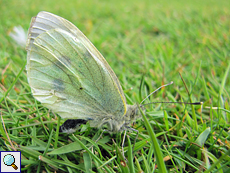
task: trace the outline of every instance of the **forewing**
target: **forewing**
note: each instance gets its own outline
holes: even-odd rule
[[[72,24],[64,19],[49,13],[41,12],[48,15],[45,20],[54,20],[49,18],[49,16],[54,16],[54,18],[61,21],[65,20],[69,25],[67,28],[78,31],[71,32],[58,26],[59,25],[65,25],[60,22],[56,22],[56,27],[51,27],[55,25],[47,25],[48,21],[42,23],[42,21],[37,22],[38,17],[34,18],[29,33],[29,39],[27,47],[27,66],[28,80],[32,90],[34,97],[46,106],[54,111],[64,118],[70,118],[93,119],[97,116],[109,115],[114,116],[123,116],[126,112],[126,107],[125,98],[121,89],[119,82],[114,79],[114,73],[102,56],[81,32]],[[44,32],[33,32],[33,30],[40,31]],[[80,37],[75,33],[79,32]],[[41,26],[37,27],[39,22]]]
[[[89,49],[94,56],[103,63],[110,75],[113,79],[125,103],[126,103],[126,99],[119,81],[117,77],[107,62],[104,58],[91,42],[88,39],[77,27],[67,20],[54,14],[42,11],[43,12],[39,12],[37,16],[33,18],[32,19],[30,28],[28,34],[28,40],[26,49],[28,50],[32,47],[33,43],[37,36],[52,29],[56,29],[57,28],[61,29],[70,33],[80,41],[85,47]]]

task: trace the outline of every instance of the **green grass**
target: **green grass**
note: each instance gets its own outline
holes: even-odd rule
[[[66,3],[60,0],[54,1],[10,1],[2,0],[0,4],[1,9],[0,22],[0,68],[1,76],[0,87],[1,113],[0,136],[0,151],[18,150],[22,152],[22,171],[27,172],[52,172],[56,171],[61,172],[91,172],[90,170],[97,172],[162,172],[166,171],[171,172],[230,172],[230,139],[229,135],[230,121],[230,73],[230,9],[230,2],[222,0],[216,1],[211,0],[197,1],[163,1],[159,2],[130,0],[124,1],[75,1],[71,0]],[[145,103],[153,101],[165,101],[203,102],[203,106],[195,106],[180,104],[155,104],[146,106],[146,115],[131,126],[140,132],[132,153],[132,146],[136,136],[136,132],[128,132],[124,149],[128,162],[124,160],[120,151],[123,135],[119,133],[111,135],[105,132],[102,138],[97,143],[93,142],[100,136],[101,130],[93,129],[87,124],[83,126],[80,131],[69,135],[61,135],[55,130],[65,121],[57,115],[44,107],[32,97],[27,80],[25,67],[26,61],[26,53],[25,49],[17,45],[8,35],[14,26],[20,25],[27,31],[31,19],[40,11],[48,11],[63,17],[75,24],[91,41],[104,56],[118,77],[127,97],[128,104],[139,103],[152,91],[164,84],[174,81],[173,85],[164,88],[153,95]],[[179,74],[180,72],[188,88],[188,94]],[[93,144],[93,150],[87,150]]]

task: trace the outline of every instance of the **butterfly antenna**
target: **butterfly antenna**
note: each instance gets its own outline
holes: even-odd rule
[[[202,102],[195,102],[191,103],[187,102],[153,102],[149,103],[143,104],[143,106],[146,105],[157,103],[175,103],[184,104],[197,105],[201,105],[204,103]]]
[[[173,84],[173,81],[170,82],[170,83],[163,85],[158,88],[147,96],[140,104],[141,106],[142,104],[142,103],[154,93],[160,89],[166,86]]]

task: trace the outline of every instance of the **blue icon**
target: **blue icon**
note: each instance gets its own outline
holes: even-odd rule
[[[9,154],[8,154],[4,156],[3,160],[4,164],[8,166],[12,166],[16,171],[18,168],[14,163],[15,163],[15,159],[13,155]]]

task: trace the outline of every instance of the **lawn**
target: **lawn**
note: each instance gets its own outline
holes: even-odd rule
[[[1,120],[0,127],[0,151],[22,151],[21,162],[23,172],[85,172],[206,172],[230,172],[230,95],[230,7],[230,3],[226,0],[208,0],[170,1],[163,0],[159,2],[131,0],[123,1],[76,1],[72,0],[66,1],[31,1],[1,0],[0,5],[0,99]],[[17,44],[9,35],[15,26],[21,26],[27,32],[32,17],[41,11],[47,11],[67,19],[79,28],[103,55],[117,76],[124,91],[128,104],[140,103],[149,94],[159,87],[172,81],[172,85],[163,88],[149,97],[144,103],[159,102],[203,102],[203,105],[192,105],[181,103],[157,103],[146,105],[146,111],[141,118],[130,125],[133,129],[139,130],[139,134],[133,149],[133,145],[137,134],[135,131],[127,131],[124,147],[125,159],[122,155],[122,143],[124,132],[112,134],[105,132],[99,141],[95,143],[103,130],[90,127],[89,123],[82,125],[78,131],[72,134],[60,134],[57,129],[65,120],[33,98],[30,87],[27,81],[26,66],[27,54],[24,44]]]

